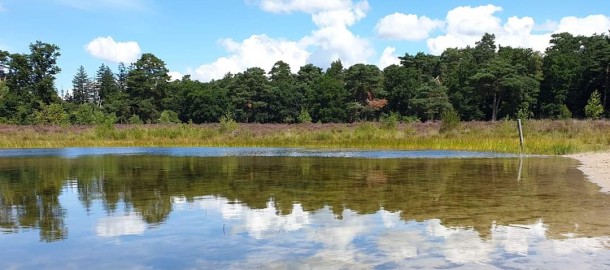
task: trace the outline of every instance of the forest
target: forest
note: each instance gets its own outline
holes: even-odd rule
[[[392,65],[382,70],[375,65],[359,63],[346,68],[340,60],[334,61],[326,71],[312,64],[301,66],[295,75],[287,63],[278,60],[269,72],[255,66],[237,74],[226,74],[222,79],[204,82],[191,79],[188,75],[179,80],[171,81],[164,61],[149,53],[144,53],[135,63],[118,65],[116,74],[109,66],[102,64],[92,76],[81,66],[74,75],[72,91],[59,94],[54,84],[55,76],[61,71],[56,62],[61,55],[59,46],[38,41],[31,44],[29,55],[0,51],[0,123],[24,125],[88,125],[104,123],[211,123],[227,120],[245,123],[347,123],[362,121],[376,121],[390,117],[403,121],[433,121],[449,117],[463,121],[495,121],[501,119],[537,119],[600,118],[609,116],[610,109],[607,98],[610,81],[610,37],[606,34],[587,36],[574,36],[568,33],[554,34],[545,52],[538,52],[531,49],[497,46],[494,34],[486,34],[472,47],[447,49],[439,56],[422,53],[400,56],[400,65]]]

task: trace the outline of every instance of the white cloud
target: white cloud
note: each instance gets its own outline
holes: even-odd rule
[[[494,16],[495,13],[502,10],[502,8],[494,5],[486,5],[477,7],[465,6],[461,6],[449,11],[447,14],[445,22],[445,35],[438,36],[427,40],[428,48],[432,54],[441,54],[445,49],[455,47],[464,47],[468,45],[472,45],[479,40],[484,33],[498,33],[502,28],[500,18]]]
[[[171,72],[168,72],[169,77],[170,75],[170,81],[182,80],[181,79],[183,78],[183,74],[179,72],[174,71],[170,71]]]
[[[309,48],[314,48],[314,52],[311,55],[309,61],[317,66],[326,67],[333,61],[340,59],[346,67],[358,63],[366,63],[369,57],[375,54],[373,47],[367,40],[356,35],[344,26],[336,26],[332,27],[325,27],[315,31],[310,35],[303,38],[300,43]]]
[[[445,21],[445,34],[427,39],[429,51],[433,54],[441,54],[446,48],[473,46],[481,37],[485,33],[492,33],[496,35],[496,43],[499,45],[517,47],[526,47],[542,52],[548,47],[552,33],[568,32],[574,35],[588,35],[606,33],[610,27],[610,17],[603,15],[593,15],[582,18],[572,17],[564,17],[559,22],[547,21],[541,24],[537,24],[532,17],[510,17],[503,23],[496,13],[502,11],[502,7],[490,5],[476,7],[466,6],[458,7],[448,12]],[[534,30],[542,33],[535,34]]]
[[[534,30],[546,32],[551,32],[555,30],[558,26],[557,22],[549,20],[548,20],[541,24],[537,24],[534,26]]]
[[[491,5],[477,7],[465,6],[458,7],[448,12],[445,22],[445,34],[427,40],[429,51],[433,54],[441,54],[446,48],[473,46],[481,37],[484,33],[492,33],[496,35],[496,43],[500,45],[518,47],[528,47],[542,52],[549,44],[550,34],[535,34],[531,33],[538,27],[532,17],[510,17],[503,25],[501,19],[495,15],[498,12],[502,11],[502,7]],[[546,22],[542,27],[548,28],[553,26],[551,22]]]
[[[430,32],[443,26],[443,22],[439,20],[434,20],[424,16],[419,17],[416,15],[410,14],[395,13],[384,17],[378,22],[375,28],[377,35],[383,38],[413,41],[423,40],[429,37]]]
[[[489,32],[493,33],[500,29],[500,18],[494,16],[495,13],[502,10],[500,6],[495,6],[490,4],[490,5],[474,7],[468,6],[461,6],[449,11],[446,18],[447,32],[460,35],[473,36],[482,36],[484,33]]]
[[[257,2],[261,8],[265,11],[276,13],[305,12],[303,13],[316,13],[321,11],[334,10],[347,9],[352,6],[352,0],[261,0]]]
[[[310,223],[310,213],[303,210],[301,204],[293,204],[290,214],[284,215],[278,214],[277,208],[272,201],[267,202],[267,207],[263,209],[253,209],[238,203],[231,203],[222,197],[221,199],[207,199],[200,204],[201,208],[220,212],[224,220],[240,221],[241,226],[232,227],[232,233],[240,233],[245,230],[251,236],[257,239],[262,239],[276,235],[278,231],[289,232],[294,232],[306,228]]]
[[[112,37],[108,36],[109,37],[100,37],[96,38],[90,42],[85,46],[86,51],[91,55],[96,58],[112,62],[119,63],[119,62],[130,63],[135,62],[140,55],[141,54],[141,50],[137,42],[132,41],[126,42],[116,42]]]
[[[268,71],[276,61],[281,60],[289,64],[294,72],[307,63],[311,63],[323,67],[329,66],[332,61],[339,59],[347,66],[357,63],[365,62],[376,53],[371,44],[365,39],[354,34],[349,28],[366,16],[369,6],[367,1],[354,2],[350,0],[315,0],[311,1],[299,0],[262,0],[254,2],[265,11],[277,13],[303,12],[311,15],[313,21],[317,28],[307,35],[298,40],[288,40],[269,37],[265,34],[253,35],[240,42],[230,39],[224,39],[219,42],[229,54],[210,63],[202,65],[191,71],[193,78],[203,81],[222,78],[227,73],[237,73],[251,67],[259,67]]]
[[[193,71],[193,78],[203,81],[208,81],[214,79],[219,79],[229,72],[234,73],[240,72],[251,67],[259,67],[269,71],[274,63],[281,60],[289,64],[294,72],[307,63],[309,53],[299,46],[297,42],[271,38],[266,35],[254,35],[241,42],[236,42],[230,39],[222,40],[221,44],[231,55],[219,58],[212,63],[201,65]]]
[[[313,50],[308,62],[323,67],[328,67],[333,60],[341,59],[345,66],[349,66],[358,63],[366,63],[369,58],[376,53],[369,41],[354,34],[349,28],[357,22],[365,17],[369,7],[367,0],[356,3],[349,1],[350,5],[341,9],[324,10],[312,15],[312,20],[319,28],[315,30],[309,35],[302,38],[299,43],[305,48]]]
[[[532,32],[536,26],[533,18],[529,17],[517,18],[519,17],[510,17],[503,26],[503,29],[497,32],[497,43],[506,46],[531,48],[535,50],[543,52],[548,47],[551,36],[551,34],[532,34]]]
[[[379,61],[378,66],[382,69],[391,65],[396,64],[396,65],[400,64],[400,60],[398,56],[394,55],[396,48],[392,47],[386,47],[383,52],[381,56]]]
[[[352,5],[348,8],[340,9],[333,9],[321,11],[312,15],[312,19],[315,24],[320,27],[345,26],[351,26],[360,20],[366,17],[366,12],[370,9],[367,1],[361,1],[363,2],[356,3]]]
[[[128,215],[122,216],[111,216],[102,218],[97,222],[96,229],[96,234],[101,237],[111,237],[127,235],[139,235],[143,234],[146,229],[146,224],[139,216],[134,213],[129,213]]]
[[[584,268],[607,262],[610,252],[607,248],[610,238],[606,236],[598,237],[589,237],[568,233],[556,239],[547,235],[547,230],[558,224],[544,224],[542,220],[523,224],[498,224],[494,221],[486,232],[478,231],[471,227],[456,227],[444,225],[440,219],[404,221],[400,212],[390,213],[382,209],[374,214],[359,214],[349,209],[344,209],[338,218],[329,205],[312,212],[304,211],[300,204],[293,204],[290,213],[286,215],[278,214],[279,210],[271,199],[263,209],[252,209],[243,204],[220,197],[206,196],[191,204],[182,198],[172,198],[176,211],[198,208],[205,210],[206,216],[222,217],[222,220],[204,228],[209,232],[218,232],[221,222],[233,240],[225,243],[230,246],[246,238],[245,245],[252,244],[250,237],[265,243],[236,261],[227,264],[201,260],[199,267],[206,268],[241,269],[253,265],[264,265],[270,268],[292,269],[325,268],[367,269],[387,265],[400,269],[425,268],[445,268],[459,264],[460,268],[475,269],[488,267],[490,262],[505,268],[523,268],[524,264],[532,268],[560,268],[565,265]]]
[[[555,32],[558,33],[564,32],[568,32],[574,35],[584,35],[589,36],[594,34],[598,34],[607,33],[610,28],[610,17],[603,15],[591,15],[584,18],[570,17],[565,17],[561,19]]]

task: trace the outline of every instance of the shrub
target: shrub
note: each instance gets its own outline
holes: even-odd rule
[[[572,114],[569,109],[565,104],[562,104],[560,107],[560,112],[558,116],[558,118],[564,120],[572,118]]]
[[[387,130],[395,130],[398,124],[400,116],[397,113],[393,112],[388,115],[385,116],[381,119],[382,127]]]
[[[143,122],[139,116],[135,114],[133,114],[130,118],[129,116],[128,123],[131,124],[143,124]]]
[[[441,123],[440,132],[447,132],[453,130],[459,126],[460,122],[460,118],[457,112],[453,109],[449,109],[442,112],[441,117]]]
[[[161,114],[159,120],[160,123],[165,124],[177,123],[181,123],[180,119],[178,118],[178,114],[175,112],[171,110],[164,110]]]
[[[92,104],[86,103],[78,106],[72,113],[72,124],[83,125],[100,124],[104,122],[106,115]]]
[[[36,124],[47,125],[63,125],[61,126],[69,125],[69,115],[65,111],[63,107],[60,103],[52,103],[48,105],[42,105],[41,109],[34,114],[34,120]]]
[[[306,109],[302,109],[297,119],[299,123],[310,123],[312,122],[312,118],[309,113]]]
[[[100,138],[115,138],[117,137],[117,133],[115,128],[115,124],[117,120],[116,114],[112,114],[106,115],[104,121],[96,126],[95,131],[96,135]]]
[[[587,118],[598,119],[600,118],[603,113],[604,109],[603,105],[602,105],[600,100],[601,98],[600,94],[596,89],[591,95],[586,106],[585,107],[585,114]]]
[[[219,127],[221,132],[223,133],[228,132],[232,132],[238,129],[238,125],[236,121],[232,118],[230,114],[225,114],[227,115],[221,116],[220,121],[220,125]]]

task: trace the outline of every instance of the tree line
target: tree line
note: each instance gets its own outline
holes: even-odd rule
[[[143,54],[136,62],[129,65],[119,64],[117,73],[103,63],[92,77],[82,66],[74,74],[72,92],[59,95],[54,86],[55,75],[61,71],[56,62],[60,54],[59,47],[38,41],[30,45],[30,54],[20,54],[0,51],[0,123],[19,124],[95,124],[104,122],[121,123],[168,123],[175,122],[208,123],[229,120],[245,123],[279,123],[376,121],[387,116],[407,121],[418,120],[424,121],[440,119],[448,115],[466,121],[523,118],[597,118],[609,115],[607,95],[610,84],[610,37],[605,34],[589,36],[574,36],[568,33],[553,34],[549,47],[542,53],[526,48],[515,48],[508,46],[497,46],[494,34],[486,34],[472,47],[447,49],[439,56],[422,53],[400,57],[400,65],[393,65],[381,70],[375,65],[361,64],[345,67],[340,60],[334,61],[326,71],[312,64],[303,65],[295,75],[288,64],[282,61],[277,61],[268,73],[257,66],[236,74],[226,74],[222,79],[205,82],[194,80],[188,75],[172,82],[164,61],[149,53]]]

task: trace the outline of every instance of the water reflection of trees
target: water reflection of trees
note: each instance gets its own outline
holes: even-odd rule
[[[67,235],[67,229],[64,222],[65,210],[61,207],[58,196],[65,182],[68,168],[63,160],[55,159],[47,159],[43,158],[34,163],[29,159],[0,160],[0,226],[7,231],[16,231],[20,228],[40,228],[40,240],[50,242],[65,239]]]
[[[291,212],[295,202],[300,203],[305,211],[314,211],[329,205],[339,219],[345,208],[361,214],[375,213],[382,208],[391,212],[400,212],[402,220],[416,220],[441,219],[445,226],[476,228],[483,237],[487,237],[492,223],[502,224],[534,222],[541,218],[549,227],[549,236],[557,237],[562,233],[573,232],[577,223],[579,233],[589,236],[608,235],[610,220],[606,213],[610,200],[610,195],[599,193],[596,186],[584,180],[582,174],[575,169],[575,162],[567,159],[525,159],[521,181],[517,179],[519,159],[493,159],[383,160],[375,159],[238,157],[216,158],[136,156],[104,156],[73,159],[39,158],[0,159],[0,226],[6,231],[16,231],[20,228],[40,228],[41,240],[50,241],[66,238],[67,230],[63,221],[65,211],[60,205],[59,196],[67,182],[77,185],[79,199],[87,210],[95,202],[100,200],[108,213],[116,212],[119,205],[131,208],[150,224],[164,223],[172,209],[172,198],[180,197],[193,202],[199,197],[213,195],[242,203],[253,209],[264,209],[271,199],[279,213],[285,215]]]

